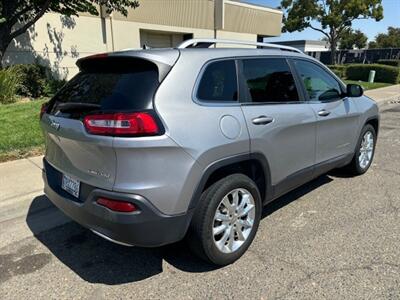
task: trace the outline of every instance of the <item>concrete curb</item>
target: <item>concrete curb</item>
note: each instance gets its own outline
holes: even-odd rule
[[[400,101],[400,84],[396,85],[394,85],[382,88],[371,90],[366,90],[364,94],[378,103],[378,105],[383,105],[387,103],[392,102]]]

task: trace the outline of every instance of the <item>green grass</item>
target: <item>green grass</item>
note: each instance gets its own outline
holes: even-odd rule
[[[44,142],[41,130],[39,124],[39,115],[41,104],[46,101],[43,99],[41,100],[37,100],[4,105],[0,105],[0,162],[8,160],[16,159],[28,156],[43,153]]]
[[[381,83],[377,82],[371,83],[362,81],[344,80],[346,84],[358,84],[362,86],[365,90],[370,90],[385,87],[392,85],[391,83]]]

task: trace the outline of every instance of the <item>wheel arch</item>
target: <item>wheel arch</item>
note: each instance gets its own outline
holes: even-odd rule
[[[369,124],[374,128],[376,135],[377,136],[378,136],[379,126],[379,118],[378,116],[374,116],[369,118],[368,118],[363,126],[363,127],[368,124]]]
[[[211,164],[205,169],[192,197],[189,205],[189,209],[192,209],[196,207],[200,199],[201,193],[210,185],[220,179],[234,173],[241,173],[251,178],[256,184],[259,189],[263,203],[272,197],[272,191],[270,171],[269,164],[266,157],[260,153],[250,153],[246,154],[237,155],[217,161]]]

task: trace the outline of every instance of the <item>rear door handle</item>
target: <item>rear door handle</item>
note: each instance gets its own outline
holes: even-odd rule
[[[270,123],[273,122],[274,119],[271,117],[264,116],[261,116],[257,117],[253,119],[252,118],[252,123],[256,125],[265,125]]]
[[[324,109],[323,109],[319,111],[318,114],[320,116],[324,117],[329,115],[330,113],[330,112]]]

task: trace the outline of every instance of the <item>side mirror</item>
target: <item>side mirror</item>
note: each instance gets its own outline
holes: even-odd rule
[[[350,97],[359,97],[363,95],[363,90],[362,86],[361,86],[357,84],[348,84],[346,88],[347,90],[347,96]]]

